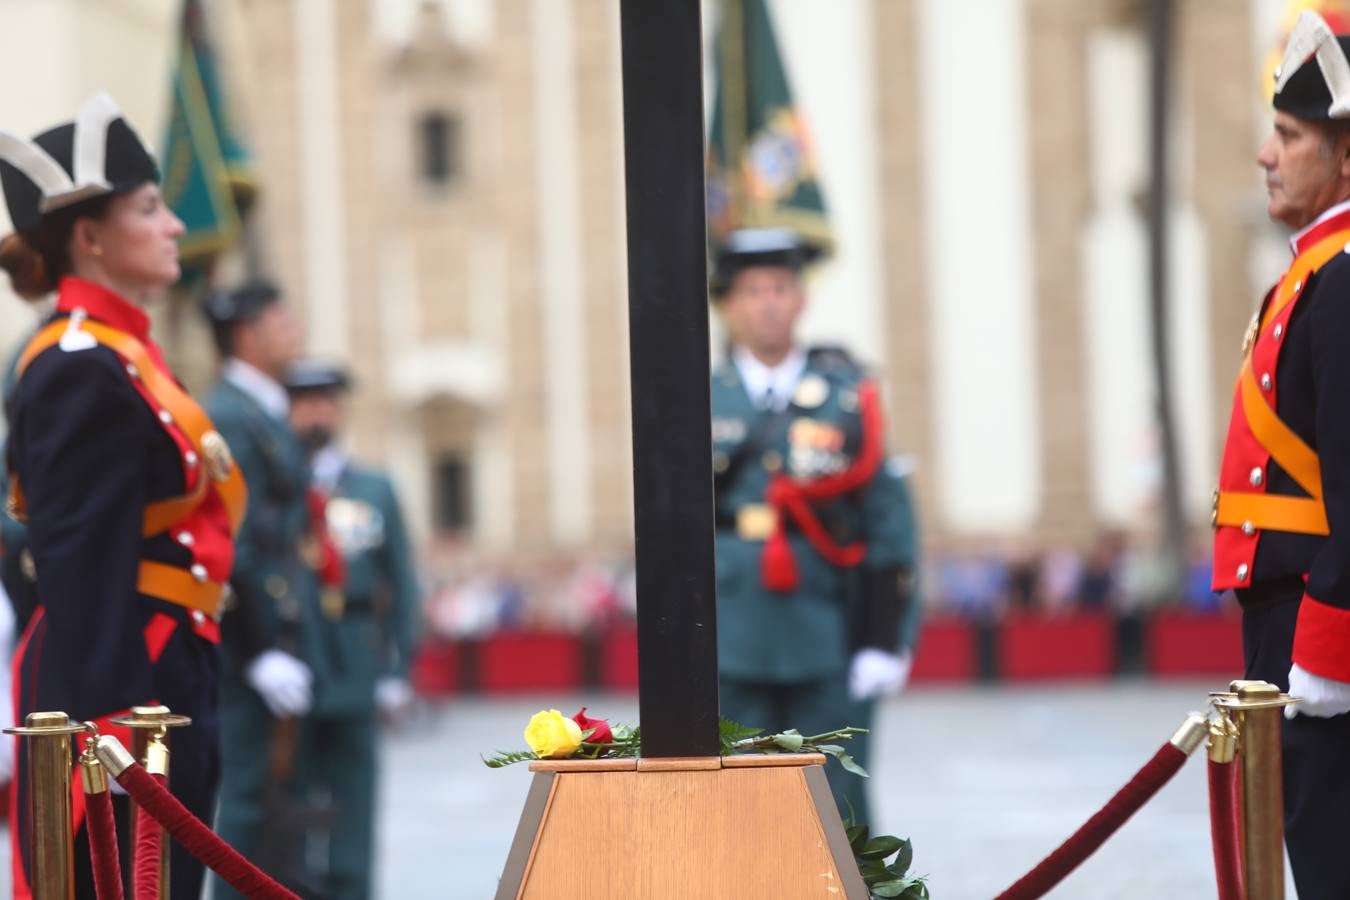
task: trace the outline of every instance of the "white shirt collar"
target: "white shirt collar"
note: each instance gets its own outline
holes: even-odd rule
[[[758,406],[762,406],[766,391],[772,390],[773,408],[778,412],[786,408],[807,365],[807,354],[801,348],[795,348],[777,365],[770,368],[743,347],[737,346],[733,351],[733,359],[750,398]]]
[[[311,460],[311,469],[314,485],[329,496],[334,494],[347,463],[347,454],[335,443],[330,443],[316,452]]]
[[[286,421],[289,411],[289,399],[284,387],[271,377],[250,364],[231,356],[225,363],[222,370],[222,377],[255,400],[267,414],[279,420]]]
[[[1288,239],[1291,251],[1296,257],[1298,254],[1298,246],[1303,237],[1324,222],[1333,217],[1350,210],[1350,199],[1337,204],[1327,209],[1309,224]]]

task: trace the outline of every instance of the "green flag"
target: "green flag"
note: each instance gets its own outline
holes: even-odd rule
[[[718,242],[731,230],[744,227],[784,226],[793,228],[827,252],[834,246],[823,194],[817,178],[813,150],[804,118],[795,104],[774,33],[766,0],[721,0],[722,13],[715,56],[716,89],[709,142],[707,180],[709,233]]]
[[[205,271],[213,259],[239,237],[242,214],[253,195],[255,185],[251,158],[229,117],[215,61],[207,37],[200,0],[184,0],[179,52],[173,80],[171,120],[161,160],[165,201],[187,228],[180,242],[180,258],[186,280]]]

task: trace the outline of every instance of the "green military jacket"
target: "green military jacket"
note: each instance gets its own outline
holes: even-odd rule
[[[797,588],[789,592],[771,590],[763,584],[760,569],[766,534],[760,520],[770,479],[777,473],[808,479],[843,471],[854,461],[863,441],[858,389],[863,373],[839,351],[812,351],[790,407],[783,414],[757,410],[733,362],[726,360],[713,371],[711,384],[712,430],[718,525],[716,547],[719,666],[724,679],[786,683],[823,679],[844,673],[851,653],[875,637],[861,633],[866,572],[900,566],[912,576],[918,561],[917,534],[908,490],[896,466],[883,462],[858,490],[814,506],[821,522],[839,544],[862,542],[867,550],[860,565],[850,568],[835,566],[823,558],[799,530],[790,527],[787,533],[799,575]],[[912,592],[900,624],[899,647],[912,647],[917,631],[918,599]],[[889,636],[880,643],[894,644],[898,636]],[[747,457],[744,444],[755,448]]]
[[[333,664],[331,650],[320,643],[315,629],[320,618],[318,578],[311,562],[302,552],[312,527],[307,497],[309,470],[305,455],[288,424],[268,414],[252,396],[224,378],[215,385],[206,401],[206,410],[233,453],[249,491],[247,511],[235,544],[235,558],[230,584],[233,593],[222,620],[222,644],[225,673],[239,675],[252,657],[273,646],[302,658],[313,669],[316,693]]]
[[[407,679],[421,598],[408,537],[393,484],[384,473],[346,462],[327,502],[326,515],[329,534],[341,550],[346,568],[345,601],[341,612],[330,610],[321,626],[327,634],[327,641],[340,652],[339,669],[331,680],[320,685],[315,712],[331,714],[354,714],[373,710],[375,682],[384,675]]]

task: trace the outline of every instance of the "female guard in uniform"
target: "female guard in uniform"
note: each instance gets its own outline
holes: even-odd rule
[[[177,383],[149,332],[145,303],[180,277],[176,243],[184,228],[159,195],[157,162],[109,97],[100,93],[85,103],[74,120],[25,140],[0,131],[0,183],[15,232],[0,240],[0,264],[18,295],[33,302],[55,293],[55,311],[20,355],[8,446],[9,504],[29,528],[31,558],[24,560],[39,602],[15,653],[16,714],[64,710],[74,721],[93,720],[103,732],[127,736],[109,721],[139,705],[163,705],[192,719],[192,726],[173,730],[171,783],[175,794],[199,817],[209,820],[218,776],[217,615],[233,560],[233,536],[245,504],[244,487],[225,445],[202,410]],[[171,896],[199,897],[203,870],[175,846],[171,869]],[[77,896],[93,897],[78,786],[75,799]],[[18,815],[14,832],[16,859],[27,860],[27,823]],[[27,895],[27,872],[15,865],[16,896]],[[21,792],[25,762],[21,747],[16,790]]]

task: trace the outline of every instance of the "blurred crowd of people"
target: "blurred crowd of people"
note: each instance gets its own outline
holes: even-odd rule
[[[1211,559],[1209,542],[1199,536],[1190,543],[1184,562],[1184,575],[1179,595],[1169,583],[1168,563],[1156,540],[1107,529],[1082,550],[1066,546],[1035,548],[995,542],[929,549],[925,596],[929,611],[952,613],[974,621],[988,621],[1012,612],[1058,614],[1075,610],[1097,610],[1132,616],[1163,606],[1209,612],[1220,610],[1221,597],[1210,589]]]
[[[426,588],[423,615],[427,636],[444,640],[481,638],[502,630],[525,630],[579,632],[603,629],[635,618],[636,602],[635,570],[631,551],[610,554],[558,555],[526,561],[487,561],[459,538],[438,537],[421,557]]]
[[[1078,610],[1099,610],[1124,616],[1141,614],[1158,607],[1183,608],[1199,612],[1219,611],[1222,598],[1210,590],[1210,557],[1207,541],[1195,539],[1187,556],[1183,590],[1178,597],[1168,588],[1166,570],[1156,542],[1107,529],[1084,549],[1065,546],[1042,548],[995,540],[928,547],[921,591],[928,615],[951,614],[976,622],[996,620],[1010,613],[1060,614]],[[426,586],[425,625],[428,636],[448,640],[483,638],[498,631],[532,630],[583,633],[633,621],[636,607],[635,571],[631,552],[559,555],[528,561],[490,561],[458,539],[440,537],[423,557],[423,574]]]

